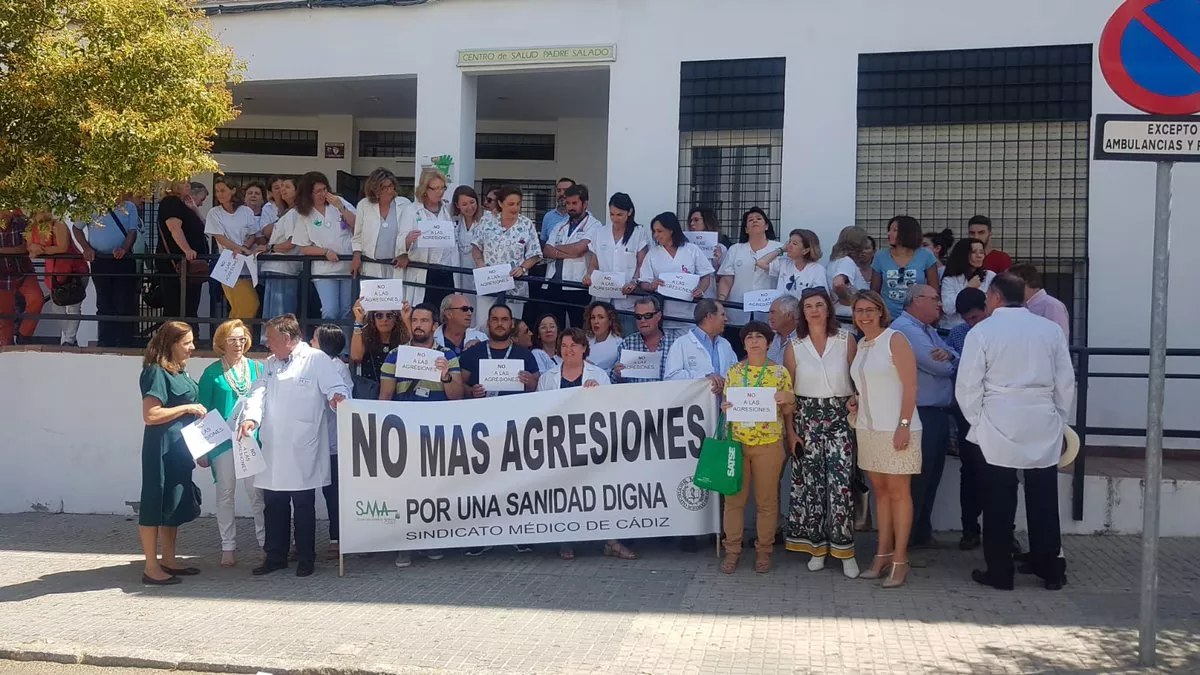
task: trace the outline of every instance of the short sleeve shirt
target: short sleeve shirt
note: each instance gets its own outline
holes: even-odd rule
[[[257,224],[257,218],[249,207],[240,206],[231,214],[219,205],[210,210],[206,217],[205,234],[211,236],[222,236],[239,245],[243,245],[249,237],[258,233],[260,229]]]
[[[159,248],[161,252],[181,255],[182,251],[171,234],[166,224],[169,219],[174,218],[181,220],[183,234],[190,248],[200,253],[204,253],[208,250],[204,223],[199,215],[176,196],[168,196],[159,203],[157,215],[157,224],[159,228]],[[172,260],[158,260],[159,272],[172,272],[174,266]]]
[[[392,349],[388,354],[380,370],[380,382],[391,380],[395,382],[395,392],[392,400],[399,401],[447,401],[444,385],[440,380],[436,381],[417,380],[409,378],[399,378],[395,376],[397,357],[396,349]],[[447,360],[450,374],[460,372],[460,360],[449,350],[439,349]]]
[[[535,374],[539,372],[538,364],[532,352],[514,344],[509,348],[497,350],[491,348],[489,342],[481,342],[463,352],[459,359],[460,369],[469,373],[469,378],[463,383],[467,386],[475,386],[478,382],[481,360],[490,358],[501,359],[521,359],[524,363],[524,371]],[[523,392],[498,392],[497,395],[509,395]]]
[[[483,220],[471,229],[472,243],[482,251],[485,266],[504,264],[515,266],[530,258],[542,256],[539,236],[531,220],[524,216],[519,216],[512,227],[505,229],[498,218]]]
[[[730,387],[760,386],[773,388],[778,391],[793,392],[791,377],[784,366],[768,362],[764,367],[751,366],[745,361],[741,361],[731,367],[726,376],[726,390]],[[736,423],[731,424],[733,439],[748,445],[762,445],[777,442],[784,438],[784,431],[781,420],[776,422]],[[761,384],[757,384],[761,375]]]
[[[872,269],[882,277],[882,295],[890,313],[895,317],[903,312],[903,301],[908,286],[925,283],[926,271],[937,264],[935,257],[928,249],[921,248],[916,250],[912,259],[903,268],[896,264],[888,250],[879,250],[872,261]]]

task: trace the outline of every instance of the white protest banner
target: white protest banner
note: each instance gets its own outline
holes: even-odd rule
[[[726,398],[732,407],[726,411],[726,417],[729,422],[753,423],[760,422],[772,422],[778,419],[777,405],[775,399],[776,389],[768,387],[727,387],[726,392]]]
[[[689,242],[701,249],[705,253],[707,257],[711,258],[718,244],[718,233],[707,231],[689,231],[684,233]]]
[[[520,381],[519,374],[524,369],[524,361],[520,359],[481,359],[478,381],[487,392],[524,391],[525,387]]]
[[[230,441],[233,437],[231,428],[217,410],[210,410],[205,416],[184,427],[179,431],[190,453],[194,459],[204,455],[226,441]]]
[[[658,288],[658,292],[664,296],[684,300],[693,300],[693,292],[697,287],[700,280],[700,275],[688,273],[662,273],[659,278],[665,283]]]
[[[244,263],[240,260],[240,256],[236,256],[233,251],[226,249],[221,252],[217,261],[212,267],[210,274],[210,278],[230,288],[236,286],[239,277]]]
[[[234,453],[235,469],[235,479],[240,479],[256,475],[260,473],[266,469],[266,463],[260,446],[251,434],[239,439],[234,440],[232,452]]]
[[[395,348],[396,360],[395,377],[429,381],[440,381],[441,373],[434,364],[440,358],[444,358],[444,354],[438,350],[402,345]]]
[[[235,258],[243,263],[251,278],[252,285],[256,287],[258,286],[258,258],[257,254],[244,256],[239,255]]]
[[[456,227],[452,221],[436,220],[423,220],[418,223],[421,234],[417,245],[423,248],[453,248],[457,247],[456,238]]]
[[[649,379],[658,380],[663,356],[662,351],[652,352],[621,350],[620,362],[624,367],[621,372],[621,378]]]
[[[589,287],[589,292],[592,297],[604,299],[616,299],[624,297],[622,289],[626,282],[623,275],[606,272],[594,271],[591,275],[591,284]]]
[[[502,264],[473,269],[473,274],[476,291],[478,295],[490,295],[515,289],[515,282],[511,275],[512,269],[511,265]]]
[[[768,312],[772,303],[784,293],[781,289],[769,289],[765,290],[745,291],[742,302],[744,311],[757,311]]]
[[[338,407],[340,546],[343,553],[698,535],[719,531],[718,495],[693,486],[692,479],[703,440],[714,428],[717,404],[706,380],[692,380],[580,388],[496,398],[459,400],[441,404],[347,400]]]
[[[360,283],[360,289],[361,305],[364,311],[401,310],[404,299],[402,279],[369,280],[364,279]]]

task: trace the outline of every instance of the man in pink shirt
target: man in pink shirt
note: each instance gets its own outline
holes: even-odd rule
[[[1062,302],[1045,292],[1042,274],[1031,264],[1024,263],[1011,266],[1010,273],[1021,278],[1025,285],[1025,306],[1031,313],[1050,320],[1059,325],[1069,345],[1070,341],[1070,320],[1067,308]]]

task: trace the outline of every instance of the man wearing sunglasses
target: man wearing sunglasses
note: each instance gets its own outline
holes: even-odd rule
[[[458,357],[469,348],[488,339],[486,334],[472,327],[474,320],[474,308],[466,296],[459,294],[453,294],[443,299],[440,306],[441,325],[434,331],[433,340],[437,348],[449,351]]]
[[[637,301],[634,308],[637,332],[624,338],[618,348],[617,362],[609,375],[613,382],[639,382],[662,381],[665,375],[666,356],[675,340],[675,333],[664,332],[661,300],[656,296],[642,296]],[[621,362],[622,351],[657,352],[661,354],[658,377],[653,379],[625,378],[621,376],[624,366]]]

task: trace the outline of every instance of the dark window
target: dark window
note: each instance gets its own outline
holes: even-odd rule
[[[551,134],[524,134],[480,133],[476,135],[475,159],[502,160],[530,160],[553,161],[555,157],[555,136]]]
[[[415,157],[416,139],[415,131],[376,131],[360,130],[359,135],[359,157]]]
[[[1092,45],[1084,44],[952,51],[864,54],[859,57],[858,103],[858,126],[863,127],[992,122],[1089,120],[1091,115]]]
[[[263,184],[269,191],[270,187],[267,183],[273,174],[249,173],[227,173],[220,176],[225,179],[227,183],[236,188],[243,187],[253,182],[257,182]]]
[[[476,185],[477,193],[482,201],[488,190],[504,186],[516,186],[522,191],[522,203],[521,214],[533,220],[536,228],[540,232],[541,218],[545,213],[556,206],[555,197],[556,181],[507,179],[481,179]]]
[[[681,67],[680,112],[680,132],[699,131],[769,129],[783,129],[785,70],[785,59],[780,58],[684,62]]]
[[[217,136],[213,141],[212,153],[216,154],[227,153],[313,157],[317,156],[317,130],[230,128],[218,129]]]

